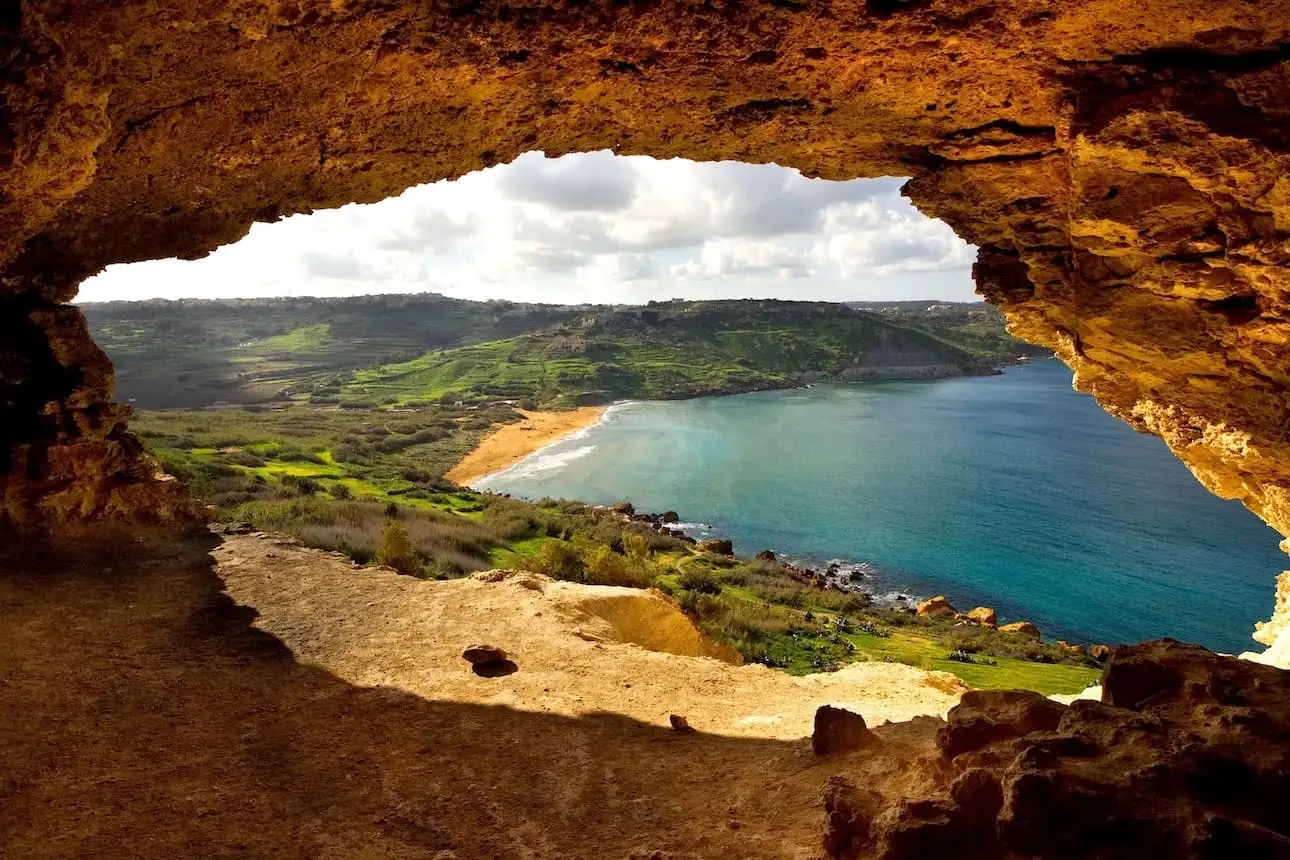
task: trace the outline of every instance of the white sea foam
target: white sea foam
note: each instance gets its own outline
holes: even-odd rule
[[[594,430],[633,404],[637,401],[619,401],[607,406],[596,421],[554,441],[538,449],[506,468],[486,475],[472,483],[476,489],[485,489],[501,477],[522,478],[557,469],[592,452],[596,446],[592,445],[564,450],[569,444],[585,439]]]

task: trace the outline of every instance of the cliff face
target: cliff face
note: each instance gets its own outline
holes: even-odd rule
[[[550,154],[604,148],[656,156],[779,162],[827,178],[910,174],[907,196],[981,248],[975,274],[982,292],[1006,313],[1014,334],[1053,348],[1107,411],[1164,440],[1210,490],[1241,501],[1284,535],[1290,535],[1290,435],[1287,431],[1290,335],[1290,0],[1256,3],[1177,0],[1046,2],[1039,0],[778,0],[753,3],[390,3],[353,0],[168,0],[143,4],[23,0],[0,23],[0,351],[3,507],[11,520],[154,516],[176,508],[148,489],[147,469],[110,400],[110,372],[67,302],[81,279],[109,263],[168,256],[195,257],[242,236],[252,222],[354,201],[373,202],[421,182],[453,177],[539,148]]]

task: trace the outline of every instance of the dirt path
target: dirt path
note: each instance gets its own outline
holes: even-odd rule
[[[875,721],[919,709],[901,689],[935,711],[952,699],[918,683],[916,670],[876,664],[875,669],[910,673],[911,687],[885,671],[834,687],[704,658],[674,656],[614,641],[633,629],[618,608],[594,602],[623,595],[517,577],[494,582],[431,583],[353,568],[339,559],[266,537],[186,538],[134,532],[52,547],[8,545],[0,551],[0,855],[29,858],[73,857],[478,858],[814,857],[819,855],[823,782],[837,772],[891,793],[920,792],[942,777],[929,755],[938,720],[922,720],[886,727],[881,746],[851,756],[818,760],[799,737],[813,701],[851,701]],[[458,653],[476,639],[494,640],[512,652],[519,670],[499,679],[472,675]],[[663,727],[668,711],[683,711],[701,731],[682,735]],[[683,651],[693,645],[678,627],[660,644]]]
[[[479,445],[444,476],[461,485],[468,485],[486,476],[508,468],[534,452],[598,421],[607,407],[596,406],[549,412],[520,411],[525,417],[523,421],[499,426],[483,438]]]

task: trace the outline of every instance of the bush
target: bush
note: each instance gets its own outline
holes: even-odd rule
[[[394,568],[404,574],[414,574],[420,572],[407,528],[397,521],[390,521],[383,531],[381,544],[376,556],[378,562]]]
[[[679,578],[679,584],[682,589],[696,593],[713,595],[720,594],[722,587],[717,578],[709,571],[698,569],[692,565],[683,571]]]
[[[330,486],[328,491],[333,498],[340,500],[348,500],[353,498],[353,493],[348,485],[341,483],[335,483]]]
[[[543,544],[536,554],[520,560],[517,566],[521,569],[546,575],[556,579],[579,581],[585,581],[585,565],[578,551],[569,543],[558,540],[552,540]]]
[[[633,560],[616,553],[607,545],[601,544],[592,548],[585,556],[586,581],[596,584],[640,588],[648,587],[652,583],[654,576],[649,564],[639,559]]]

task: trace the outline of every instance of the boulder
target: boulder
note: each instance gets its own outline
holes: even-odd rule
[[[1106,662],[1110,657],[1112,653],[1112,648],[1104,644],[1095,644],[1088,647],[1088,655],[1093,659],[1099,662]]]
[[[1070,643],[1063,640],[1057,640],[1056,645],[1066,653],[1071,656],[1076,657],[1082,657],[1087,656],[1087,651],[1083,645],[1076,643]]]
[[[996,629],[1003,633],[1017,633],[1038,640],[1042,638],[1041,632],[1037,626],[1027,621],[1020,621],[1001,626]]]
[[[930,616],[953,615],[957,612],[944,595],[938,595],[920,603],[917,607],[916,614],[919,616]]]
[[[994,609],[989,607],[977,607],[967,613],[967,618],[983,627],[993,628],[997,627],[997,615]]]
[[[661,514],[661,520],[663,523],[672,524],[678,523],[680,520],[678,513],[674,511],[666,511]]]
[[[776,554],[770,550],[762,550],[755,555],[755,559],[759,561],[770,562],[772,563],[777,562]]]
[[[812,748],[816,756],[856,750],[874,743],[878,739],[867,727],[865,720],[861,715],[836,707],[825,705],[817,709],[814,720],[814,728],[812,736]]]
[[[611,509],[615,513],[631,516],[635,513],[634,506],[629,502],[624,501],[614,504]]]
[[[731,540],[727,539],[711,539],[698,542],[697,547],[700,551],[729,556],[733,554],[733,544]]]
[[[485,644],[477,644],[467,647],[462,653],[462,658],[473,665],[501,662],[508,659],[508,655],[502,648]]]
[[[964,694],[957,705],[947,714],[947,724],[938,731],[937,743],[943,754],[950,759],[1004,739],[1023,736],[1037,731],[1050,731],[1056,729],[1067,708],[1033,691],[1011,690],[973,690]]]
[[[824,806],[826,814],[826,824],[823,842],[824,852],[835,857],[854,857],[870,839],[870,829],[874,811],[882,802],[881,796],[869,790],[859,788],[850,780],[845,777],[835,775],[828,778],[824,793]]]
[[[939,791],[933,799],[882,797],[876,807],[851,784],[834,785],[824,798],[830,846],[837,857],[932,858],[1166,858],[1173,860],[1290,857],[1290,827],[1285,812],[1290,794],[1290,774],[1286,767],[1285,737],[1290,737],[1290,672],[1214,654],[1200,647],[1163,640],[1114,649],[1104,674],[1103,701],[1082,700],[1065,707],[1028,691],[971,691],[951,711],[937,739],[952,777],[947,801]]]
[[[678,733],[691,733],[695,730],[690,726],[686,717],[676,714],[669,714],[669,723],[672,729]]]

